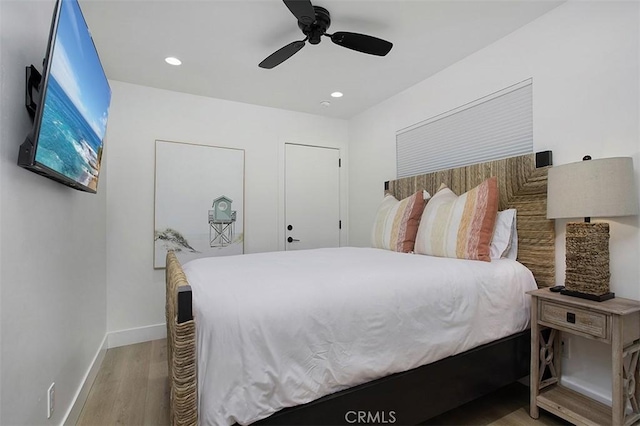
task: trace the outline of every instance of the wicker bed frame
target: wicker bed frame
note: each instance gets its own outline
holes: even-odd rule
[[[525,331],[418,368],[386,377],[330,395],[304,405],[283,409],[257,424],[348,424],[344,416],[350,411],[367,411],[388,421],[391,411],[396,424],[416,424],[498,389],[527,375],[529,371],[530,349],[529,331]],[[445,183],[456,193],[460,194],[474,187],[490,176],[497,176],[500,193],[499,209],[517,208],[518,260],[533,272],[539,287],[554,286],[555,238],[553,221],[546,219],[547,167],[536,167],[535,154],[494,161],[385,182],[385,189],[400,200],[424,188],[433,194],[441,183]],[[191,314],[191,291],[181,266],[173,251],[167,254],[166,281],[166,311],[170,388],[170,413],[173,425],[195,425],[198,421],[198,412],[195,329],[196,324]]]

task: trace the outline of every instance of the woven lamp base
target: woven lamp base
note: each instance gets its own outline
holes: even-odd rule
[[[585,298],[602,301],[613,297],[609,290],[610,277],[609,260],[609,223],[568,223],[566,230],[566,273],[564,294],[582,297],[578,293],[584,294]]]

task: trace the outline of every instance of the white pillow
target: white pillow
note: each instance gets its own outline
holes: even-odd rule
[[[517,247],[516,210],[514,209],[509,209],[498,212],[492,240],[490,246],[490,255],[491,259],[509,258],[515,260],[517,256]]]

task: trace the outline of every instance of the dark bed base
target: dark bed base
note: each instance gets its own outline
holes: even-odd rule
[[[530,358],[530,332],[527,330],[456,355],[403,373],[399,373],[332,394],[306,404],[284,409],[254,424],[269,425],[323,425],[388,424],[415,425],[505,386],[529,374]]]

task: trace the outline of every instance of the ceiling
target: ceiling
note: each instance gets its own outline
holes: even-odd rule
[[[347,31],[368,34],[390,41],[395,45],[386,57],[366,55],[335,45],[326,36],[319,45],[307,45],[290,59],[270,70],[258,68],[258,63],[276,50],[293,41],[304,39],[294,17],[281,0],[79,0],[109,79],[209,97],[347,119],[408,88],[532,21],[559,5],[563,1],[517,0],[506,1],[366,0],[316,0],[314,4],[330,10],[332,22],[328,32]],[[184,63],[178,67],[166,64],[163,59],[168,56],[178,57]],[[334,91],[343,91],[344,97],[335,100],[329,96]],[[324,99],[331,102],[330,108],[319,105]]]

